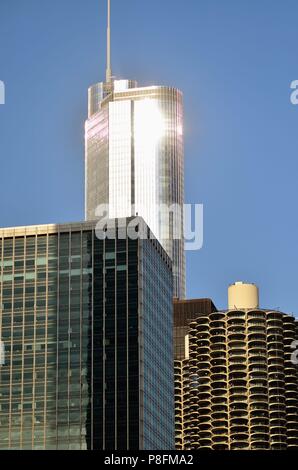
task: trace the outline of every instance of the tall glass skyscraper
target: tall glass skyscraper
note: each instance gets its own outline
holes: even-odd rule
[[[93,220],[97,218],[96,209],[99,205],[108,204],[108,217],[124,217],[141,215],[173,261],[174,296],[180,298],[185,297],[185,262],[183,232],[184,176],[183,123],[183,105],[181,92],[175,88],[159,86],[139,87],[135,81],[113,79],[111,75],[109,25],[108,28],[108,53],[106,81],[89,87],[89,110],[85,128],[85,208],[86,220]]]
[[[173,285],[170,259],[156,239],[134,240],[123,234],[126,223],[116,221],[116,236],[112,239],[97,239],[94,223],[88,222],[72,224],[23,227],[0,230],[0,334],[1,346],[0,377],[0,449],[104,449],[108,450],[169,449],[174,448],[173,312],[172,307]]]

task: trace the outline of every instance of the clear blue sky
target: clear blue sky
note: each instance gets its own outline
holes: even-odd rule
[[[113,72],[120,78],[136,78],[142,85],[159,84],[177,86],[185,93],[185,142],[186,198],[188,202],[203,202],[205,209],[205,238],[203,250],[187,255],[188,296],[211,296],[218,307],[226,307],[226,286],[237,279],[255,282],[260,285],[262,306],[298,313],[298,224],[297,219],[298,177],[298,107],[290,104],[290,83],[298,78],[297,55],[298,33],[298,0],[271,1],[267,0],[112,0],[113,28],[112,36],[113,56]],[[0,146],[1,168],[0,203],[0,227],[9,226],[83,220],[84,122],[87,112],[87,89],[89,85],[104,78],[105,58],[105,0],[0,0],[0,79],[6,83],[6,106],[0,106]]]

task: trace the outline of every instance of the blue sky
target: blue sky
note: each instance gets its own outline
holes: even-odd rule
[[[185,106],[185,185],[187,202],[205,204],[204,249],[187,254],[188,297],[212,297],[218,307],[225,307],[227,286],[238,279],[254,282],[260,286],[262,306],[298,313],[298,229],[297,212],[298,190],[297,180],[298,172],[297,146],[298,107],[290,103],[290,83],[298,78],[297,55],[298,33],[298,1],[246,0],[112,0],[112,61],[114,74],[120,78],[134,78],[142,85],[159,84],[176,86],[183,91]],[[6,83],[6,105],[0,107],[0,147],[1,169],[0,202],[0,227],[9,226],[83,220],[84,170],[84,122],[87,112],[87,87],[104,78],[105,60],[105,0],[0,0],[0,79]]]

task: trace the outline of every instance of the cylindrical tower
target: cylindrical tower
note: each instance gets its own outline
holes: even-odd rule
[[[275,450],[298,449],[298,368],[293,359],[294,346],[298,340],[298,321],[292,316],[277,311],[258,308],[258,288],[252,284],[236,283],[229,288],[229,310],[225,311],[200,312],[188,320],[188,328],[183,330],[189,339],[189,358],[183,361],[183,380],[177,374],[179,385],[176,392],[180,392],[181,382],[188,385],[179,414],[183,416],[183,428],[176,426],[179,437],[179,449],[189,450],[196,449],[233,450]]]
[[[237,282],[229,286],[228,291],[228,304],[230,310],[235,309],[254,309],[259,307],[259,292],[258,287],[254,284],[239,282]]]

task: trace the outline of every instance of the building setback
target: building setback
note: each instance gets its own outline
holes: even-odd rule
[[[181,313],[185,307],[185,303],[175,302],[175,349],[176,353],[175,370],[176,426],[176,449],[258,450],[298,449],[298,366],[292,362],[293,342],[298,340],[298,323],[293,316],[276,311],[259,309],[255,302],[259,295],[253,294],[251,298],[253,305],[249,309],[250,285],[236,284],[236,293],[231,289],[232,300],[239,299],[244,291],[244,303],[246,308],[241,308],[240,304],[227,311],[198,311],[196,317],[185,314],[188,326],[186,330],[184,325],[184,355],[177,360],[177,329],[181,328]],[[180,336],[180,355],[183,348],[183,343]],[[178,419],[179,414],[183,419]]]
[[[6,351],[0,371],[0,449],[105,449],[109,450],[170,449],[174,447],[173,384],[173,340],[172,336],[173,316],[172,298],[173,294],[171,261],[156,239],[132,240],[122,234],[127,225],[120,221],[115,239],[99,240],[96,235],[94,223],[83,223],[24,227],[0,230],[0,294],[2,309],[0,316],[1,343]]]

